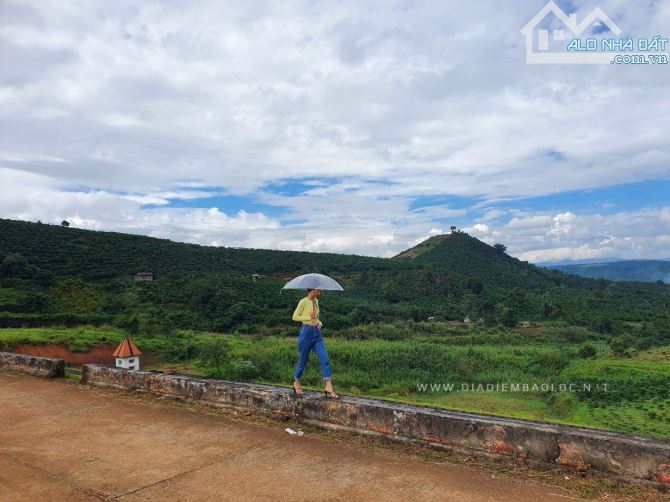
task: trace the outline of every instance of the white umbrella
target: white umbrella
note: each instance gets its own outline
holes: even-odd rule
[[[284,285],[282,289],[319,289],[324,290],[345,291],[335,280],[328,276],[317,273],[307,273],[294,278]]]

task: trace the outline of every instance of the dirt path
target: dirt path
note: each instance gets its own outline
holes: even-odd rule
[[[315,434],[291,436],[282,427],[251,423],[220,415],[199,413],[184,407],[167,405],[112,392],[92,389],[75,384],[0,373],[0,498],[3,502],[31,500],[181,500],[343,500],[538,501],[566,501],[566,494],[559,488],[527,483],[522,480],[494,477],[490,473],[463,466],[433,463],[416,458],[400,457],[389,451],[367,449],[357,445],[343,445]]]

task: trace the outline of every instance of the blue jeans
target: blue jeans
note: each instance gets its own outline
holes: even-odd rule
[[[320,361],[324,381],[331,380],[331,371],[329,359],[325,345],[319,327],[303,324],[298,339],[298,344],[299,360],[294,375],[294,379],[300,379],[308,363],[311,350],[314,349]]]

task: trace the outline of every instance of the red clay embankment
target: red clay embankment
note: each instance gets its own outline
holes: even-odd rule
[[[115,366],[115,360],[111,355],[118,344],[102,344],[94,346],[87,352],[72,352],[65,344],[34,345],[26,344],[15,345],[11,350],[14,353],[43,357],[64,359],[67,363],[79,367],[85,364],[100,364],[108,366]],[[140,361],[143,368],[153,365],[157,362],[157,358],[152,354],[144,351]]]

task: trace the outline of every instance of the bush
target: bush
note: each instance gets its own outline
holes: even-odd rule
[[[585,342],[587,338],[589,333],[586,329],[580,327],[573,326],[569,327],[561,328],[557,330],[560,335],[568,341],[575,343],[580,343]]]
[[[553,414],[560,417],[566,418],[571,416],[578,407],[578,403],[572,394],[565,392],[560,392],[551,396],[548,403]]]
[[[657,343],[658,343],[656,339],[652,337],[644,337],[646,338],[641,338],[637,340],[636,347],[639,350],[647,350],[657,345]]]
[[[670,379],[670,368],[666,365],[660,365],[655,361],[641,361],[634,358],[628,359],[580,359],[575,361],[560,374],[561,381],[573,383],[583,388],[590,387],[590,392],[581,392],[579,396],[580,400],[598,404],[641,401],[653,398],[659,398],[666,401],[670,396],[670,388],[667,384]]]
[[[198,347],[191,340],[180,338],[176,338],[158,350],[161,358],[167,361],[184,363],[196,357],[199,353]]]
[[[625,356],[629,357],[633,354],[634,341],[633,337],[629,333],[624,335],[618,336],[611,339],[608,343],[611,349],[616,356]]]
[[[597,354],[597,350],[595,346],[591,344],[587,343],[588,344],[584,344],[578,351],[577,354],[579,358],[592,358],[596,356]]]
[[[82,314],[93,312],[101,308],[106,302],[105,297],[98,291],[81,280],[76,278],[68,278],[49,289],[49,298],[55,311]]]
[[[534,361],[536,365],[538,374],[542,374],[549,376],[556,374],[566,367],[569,363],[569,356],[565,351],[551,350],[544,350],[539,352],[534,356]]]
[[[592,322],[593,328],[598,332],[604,334],[610,334],[614,332],[614,327],[612,323],[609,319],[599,319]]]
[[[128,330],[131,334],[143,336],[150,336],[164,334],[171,334],[174,330],[174,325],[172,320],[169,315],[165,312],[153,307],[149,307],[139,314],[134,314],[126,321],[121,323],[120,327]]]
[[[242,379],[247,379],[256,377],[258,374],[258,369],[252,361],[248,360],[238,360],[233,362],[232,367],[232,372],[235,377]]]
[[[83,340],[75,339],[68,344],[68,348],[71,352],[78,353],[85,353],[89,351],[91,347],[91,345],[87,340]]]
[[[350,328],[338,331],[338,335],[344,338],[351,339],[373,339],[396,340],[405,339],[410,337],[412,333],[410,327],[405,323],[383,323],[373,323],[357,325]]]
[[[252,330],[251,329],[249,325],[245,323],[241,323],[232,331],[235,333],[248,333]]]

